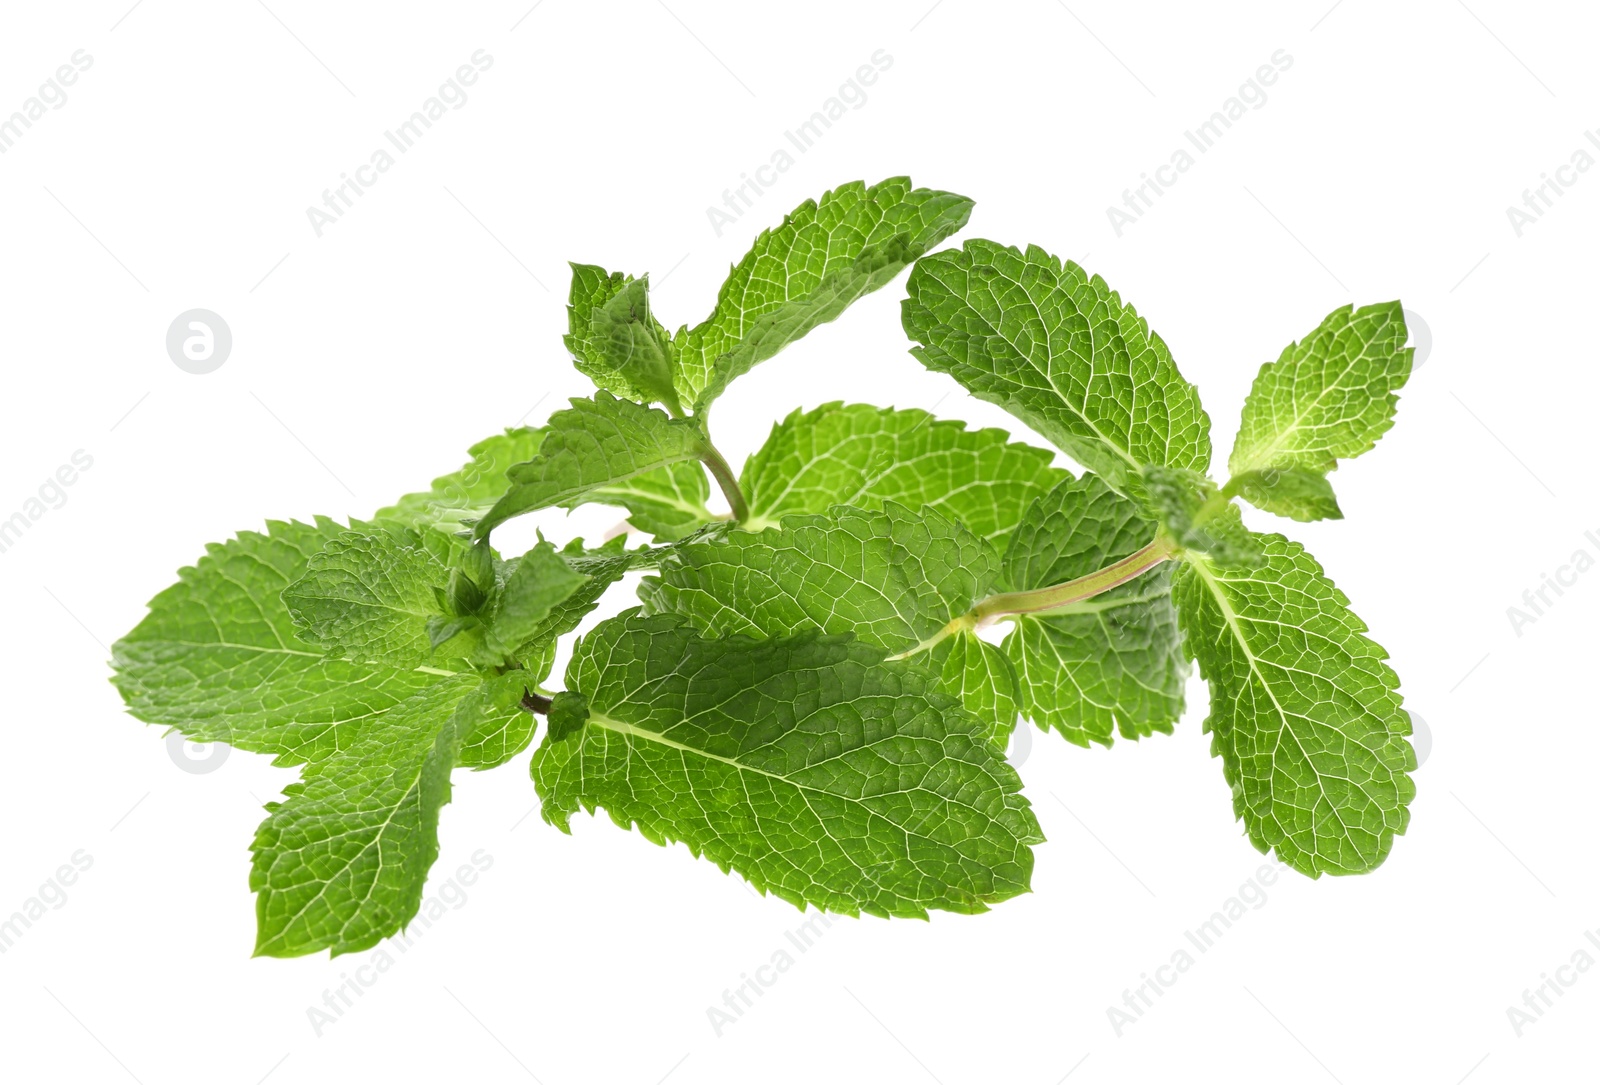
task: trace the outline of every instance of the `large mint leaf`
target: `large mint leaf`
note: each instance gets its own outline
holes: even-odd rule
[[[1183,690],[1188,668],[1181,651],[1179,629],[1171,601],[1168,569],[1163,565],[1096,597],[1044,615],[1019,614],[1003,645],[1017,672],[1022,713],[1042,728],[1052,728],[1077,745],[1111,744],[1115,732],[1128,739],[1170,732],[1183,710]],[[1122,559],[1152,541],[1156,528],[1132,501],[1117,494],[1094,475],[1064,482],[1034,504],[1014,535],[1004,558],[1004,581],[1011,590],[1032,590],[1085,576]]]
[[[347,530],[331,520],[319,519],[315,524],[269,522],[267,533],[246,532],[225,544],[213,544],[196,566],[180,570],[178,582],[156,596],[145,619],[113,647],[114,682],[136,718],[173,728],[198,742],[224,741],[241,749],[275,755],[279,764],[295,764],[348,748],[361,729],[403,701],[452,674],[445,664],[410,669],[332,657],[299,638],[291,613],[280,597],[285,588],[305,575],[312,557]]]
[[[695,421],[669,418],[664,412],[600,391],[591,399],[572,399],[572,407],[550,416],[543,445],[533,460],[510,468],[511,489],[476,525],[476,538],[485,538],[493,527],[516,515],[542,508],[580,503],[601,487],[612,486],[674,463],[698,458],[706,443]]]
[[[684,461],[619,482],[599,487],[590,492],[589,499],[599,503],[621,505],[629,511],[628,521],[636,528],[662,541],[670,541],[690,533],[714,518],[714,513],[706,506],[711,492],[705,470],[699,461]]]
[[[775,524],[794,513],[821,513],[838,504],[867,507],[893,500],[914,509],[928,504],[999,546],[1033,500],[1067,476],[1052,465],[1049,451],[1010,441],[1006,432],[995,429],[967,430],[963,421],[937,420],[924,411],[884,409],[862,404],[844,406],[835,401],[805,413],[797,410],[775,426],[764,445],[744,465],[741,482],[752,513],[746,524],[754,529]]]
[[[428,491],[405,495],[394,504],[375,513],[371,521],[410,527],[435,526],[453,533],[465,522],[473,521],[487,513],[511,486],[505,472],[512,466],[531,459],[537,452],[544,435],[543,429],[520,427],[482,441],[469,449],[470,461],[459,470],[434,480]]]
[[[258,955],[296,956],[328,948],[335,955],[364,949],[401,930],[419,908],[426,875],[438,853],[437,828],[440,807],[450,799],[450,777],[458,739],[455,722],[456,707],[478,685],[475,678],[460,676],[440,681],[375,718],[350,745],[308,765],[300,781],[285,788],[285,801],[267,804],[269,816],[256,832],[250,886],[257,893]]]
[[[546,820],[565,829],[573,813],[604,808],[620,827],[633,827],[655,843],[676,842],[792,903],[847,913],[924,917],[929,909],[975,913],[1027,889],[1039,830],[1014,772],[989,745],[979,724],[943,695],[934,692],[924,671],[907,663],[883,663],[881,650],[849,638],[811,634],[765,640],[702,638],[672,616],[627,614],[603,623],[579,642],[569,669],[559,720],[533,758],[532,773]]]
[[[1032,245],[1025,252],[976,239],[959,250],[947,250],[920,260],[910,276],[903,312],[905,331],[919,346],[911,352],[929,368],[949,374],[977,397],[1001,405],[1124,494],[1137,484],[1137,471],[1145,463],[1206,472],[1210,457],[1209,424],[1195,388],[1182,378],[1163,340],[1101,279]]]
[[[657,401],[669,404],[673,413],[681,413],[674,385],[674,365],[669,334],[650,313],[647,277],[636,279],[589,265],[572,264],[573,278],[569,302],[569,333],[564,339],[577,367],[600,388],[639,402]]]
[[[725,281],[711,316],[692,329],[682,329],[674,338],[678,364],[678,390],[682,401],[701,411],[724,390],[729,382],[819,325],[837,318],[856,299],[886,284],[906,266],[967,223],[973,204],[968,198],[945,192],[913,188],[908,177],[890,178],[869,188],[860,182],[848,183],[794,209],[780,226],[763,232]]]
[[[431,655],[428,621],[442,613],[437,596],[448,580],[450,570],[419,544],[409,545],[402,534],[349,531],[329,540],[322,550],[311,556],[304,575],[287,587],[282,596],[302,639],[332,654],[357,661],[416,667]]]
[[[1370,449],[1393,423],[1398,391],[1409,377],[1413,350],[1404,346],[1408,333],[1399,301],[1356,308],[1349,306],[1333,311],[1310,336],[1285,348],[1278,360],[1262,366],[1243,408],[1241,424],[1228,465],[1235,478],[1228,488],[1262,509],[1302,520],[1339,514],[1330,486],[1315,482],[1337,466],[1337,460],[1352,458]]]
[[[1366,628],[1315,560],[1298,544],[1275,534],[1258,537],[1266,554],[1266,566],[1255,570],[1219,568],[1203,557],[1193,556],[1174,573],[1174,591],[1189,649],[1211,687],[1211,713],[1205,723],[1233,794],[1234,810],[1259,850],[1272,849],[1282,861],[1308,875],[1361,873],[1377,867],[1389,852],[1394,834],[1405,832],[1414,786],[1407,772],[1415,768],[1415,756],[1405,737],[1411,729],[1386,652],[1365,636]]]
[[[650,612],[681,614],[706,635],[785,636],[818,629],[829,634],[851,633],[891,654],[909,651],[987,595],[998,573],[999,558],[989,544],[928,506],[916,511],[887,501],[880,512],[839,506],[824,515],[787,517],[782,531],[731,531],[716,540],[680,545],[662,560],[658,576],[642,582],[639,593]],[[988,726],[997,742],[1009,734],[1017,716],[1007,690],[978,687],[968,668],[1009,672],[995,647],[964,634],[954,639],[971,644],[941,643],[930,662],[935,674],[950,673],[940,687],[963,700]]]

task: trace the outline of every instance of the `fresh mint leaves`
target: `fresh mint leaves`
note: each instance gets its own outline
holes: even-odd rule
[[[1018,416],[1139,506],[1148,521],[1134,538],[1094,554],[1095,539],[1118,521],[1080,512],[1062,519],[1048,543],[1068,555],[1089,551],[1091,559],[1041,578],[1062,581],[985,600],[965,616],[975,623],[1010,618],[1024,713],[1072,738],[1110,741],[1109,717],[1126,736],[1170,728],[1181,692],[1175,648],[1196,659],[1211,688],[1212,710],[1206,724],[1251,842],[1308,875],[1359,873],[1376,868],[1406,824],[1415,762],[1396,677],[1342,595],[1298,543],[1249,531],[1232,499],[1240,495],[1266,510],[1303,520],[1340,515],[1325,475],[1339,460],[1366,452],[1392,423],[1398,390],[1409,376],[1411,356],[1400,303],[1336,309],[1312,334],[1260,369],[1228,464],[1234,476],[1220,488],[1208,476],[1209,420],[1158,337],[1098,278],[1031,245],[1025,252],[974,241],[923,259],[911,274],[902,317],[919,359]],[[1045,633],[1066,615],[1102,614],[1115,621],[1118,594],[1132,590],[1145,599],[1131,611],[1140,619],[1107,626],[1090,643],[1135,698],[1113,698],[1098,719],[1086,708],[1100,701],[1092,684],[1063,682],[1080,662]],[[1118,645],[1130,647],[1143,672],[1123,667]],[[1169,636],[1174,615],[1184,636]]]
[[[652,310],[648,278],[574,263],[565,347],[597,388],[536,428],[515,428],[472,447],[468,464],[364,520],[275,523],[211,547],[113,648],[114,681],[134,715],[201,741],[224,741],[302,769],[258,829],[251,856],[260,954],[352,953],[401,931],[419,908],[454,770],[499,767],[536,744],[529,767],[546,822],[566,830],[574,814],[597,812],[659,844],[675,842],[796,906],[889,916],[979,911],[1028,889],[1040,828],[1002,751],[1021,718],[1083,746],[1173,732],[1192,660],[1212,690],[1206,728],[1251,842],[1311,876],[1373,869],[1405,828],[1414,762],[1395,675],[1344,597],[1298,543],[1249,530],[1234,499],[1300,521],[1340,516],[1327,473],[1387,431],[1411,360],[1399,303],[1338,310],[1256,378],[1223,486],[1211,481],[1209,419],[1160,337],[1100,279],[1033,246],[1020,250],[982,241],[928,254],[968,220],[970,200],[895,179],[845,185],[799,207],[735,265],[706,321],[670,334]],[[903,320],[919,360],[1014,414],[1057,447],[1040,448],[918,411],[833,402],[787,415],[737,472],[712,441],[708,409],[729,383],[912,265]],[[520,556],[499,553],[492,529],[523,512],[588,503],[620,506],[652,545],[539,542]],[[624,576],[640,570],[642,604],[578,636],[558,692],[545,688],[559,648]],[[1078,476],[1055,464],[1058,451],[1088,470]],[[709,508],[714,482],[730,512]]]

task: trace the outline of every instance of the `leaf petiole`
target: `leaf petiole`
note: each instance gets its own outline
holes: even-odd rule
[[[967,612],[953,619],[933,635],[910,649],[889,657],[893,660],[904,659],[930,649],[950,636],[964,631],[981,629],[1003,618],[1024,614],[1045,614],[1065,610],[1130,581],[1181,552],[1181,547],[1164,533],[1159,533],[1152,542],[1124,558],[1085,576],[1039,589],[994,594],[982,600]]]

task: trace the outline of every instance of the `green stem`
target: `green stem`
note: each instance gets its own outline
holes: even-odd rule
[[[1081,602],[1132,580],[1177,553],[1179,547],[1164,535],[1159,535],[1151,543],[1117,562],[1088,575],[1056,585],[1034,590],[995,594],[981,601],[969,613],[976,629],[1005,616],[1045,612]]]
[[[1146,546],[1109,566],[1070,581],[1034,590],[994,594],[980,601],[968,612],[953,619],[932,636],[910,649],[890,658],[902,659],[929,649],[948,637],[964,631],[980,629],[1004,617],[1026,614],[1040,614],[1067,609],[1130,581],[1180,552],[1178,545],[1163,533]]]
[[[700,457],[703,463],[708,467],[728,502],[735,522],[740,523],[749,518],[749,509],[737,479],[728,463],[707,437],[703,445]]]

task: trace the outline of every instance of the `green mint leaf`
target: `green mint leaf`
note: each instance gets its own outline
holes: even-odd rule
[[[505,763],[528,747],[537,726],[537,718],[520,704],[524,693],[543,682],[555,660],[556,642],[553,638],[540,645],[536,657],[528,660],[526,668],[487,679],[457,708],[456,725],[461,739],[455,762],[458,766],[477,770],[491,769]]]
[[[488,635],[491,643],[503,653],[510,653],[544,634],[548,620],[555,611],[573,597],[590,578],[574,569],[550,543],[542,542],[515,561],[503,588],[499,591],[488,619]]]
[[[598,503],[620,505],[628,510],[630,524],[662,541],[670,541],[683,537],[713,519],[714,515],[707,506],[711,489],[702,463],[690,460],[674,464],[616,483],[595,488],[588,498]]]
[[[195,566],[179,571],[179,581],[155,597],[144,620],[113,647],[114,681],[133,715],[145,722],[175,728],[196,742],[226,742],[239,749],[275,755],[278,764],[291,765],[348,748],[361,729],[393,707],[452,674],[446,663],[415,669],[351,661],[329,655],[300,639],[295,621],[281,598],[284,589],[304,576],[314,555],[347,531],[342,525],[320,517],[315,524],[269,522],[267,534],[246,532],[225,544],[213,544]]]
[[[1147,508],[1175,541],[1188,550],[1205,554],[1216,564],[1231,567],[1257,567],[1263,563],[1264,556],[1257,538],[1244,527],[1237,510],[1207,477],[1189,471],[1147,466],[1143,471],[1142,499]]]
[[[314,523],[269,523],[267,533],[246,532],[210,551],[153,600],[147,617],[113,648],[114,681],[137,718],[175,728],[197,742],[223,741],[239,749],[273,755],[278,765],[308,764],[301,782],[291,786],[258,832],[251,886],[258,891],[259,954],[294,955],[325,948],[348,953],[397,931],[415,911],[423,879],[437,849],[434,831],[454,752],[456,706],[479,689],[479,678],[434,666],[409,669],[330,656],[299,639],[297,623],[282,597],[289,586],[307,578],[317,557],[362,539],[330,519]]]
[[[664,402],[675,416],[683,412],[674,386],[675,368],[670,335],[651,314],[648,293],[648,276],[636,279],[626,279],[614,294],[593,310],[588,348],[599,352],[601,364],[619,376],[623,385],[639,390],[641,400]]]
[[[459,677],[440,681],[373,719],[349,746],[308,765],[300,781],[285,788],[285,800],[267,804],[269,815],[256,832],[250,886],[257,894],[257,955],[288,957],[329,949],[335,955],[366,949],[401,930],[420,906],[424,881],[438,852],[437,827],[440,807],[449,800],[456,743],[455,710],[476,684],[475,678]]]
[[[537,452],[544,436],[543,429],[524,427],[513,429],[475,444],[469,451],[470,461],[457,471],[434,480],[429,491],[404,495],[393,505],[380,510],[371,517],[373,522],[410,527],[435,526],[447,532],[454,532],[487,513],[511,486],[505,472],[512,466],[531,459]]]
[[[580,692],[564,691],[554,696],[548,718],[548,745],[559,743],[580,731],[589,718],[589,710],[587,700]]]
[[[598,266],[573,263],[568,309],[569,333],[563,338],[576,366],[600,388],[623,398],[640,402],[669,401],[677,411],[678,401],[673,382],[670,335],[649,313],[647,280],[608,272]]]
[[[959,700],[963,707],[983,723],[989,741],[998,750],[1003,752],[1021,712],[1019,679],[1012,663],[1002,647],[986,642],[969,631],[962,631],[945,639],[932,649],[930,663],[938,675],[938,688]]]
[[[1334,311],[1305,339],[1289,345],[1276,361],[1263,365],[1246,401],[1228,468],[1234,476],[1274,469],[1281,472],[1294,467],[1325,476],[1338,462],[1367,452],[1393,424],[1398,392],[1409,376],[1413,350],[1404,346],[1408,335],[1401,304],[1397,301],[1355,309],[1349,305]],[[1307,507],[1302,496],[1256,487],[1252,497],[1234,489],[1263,510],[1302,519]]]
[[[585,549],[580,540],[575,540],[561,551],[562,557],[574,571],[588,578],[570,595],[555,606],[533,634],[533,641],[553,640],[573,631],[598,604],[606,591],[629,572],[643,568],[653,568],[663,548],[626,550],[626,539],[619,536],[599,548]]]
[[[621,292],[633,279],[621,272],[609,272],[598,266],[573,262],[568,304],[569,332],[562,338],[577,369],[591,379],[597,387],[625,399],[646,402],[651,397],[632,383],[611,364],[602,335],[597,332],[594,323],[595,314]]]
[[[725,281],[712,314],[701,324],[676,334],[679,397],[700,413],[736,378],[817,326],[837,318],[853,301],[891,281],[902,269],[967,223],[973,202],[956,194],[912,187],[909,178],[896,177],[867,188],[861,181],[843,185],[795,209],[779,227],[763,232]]]
[[[1228,488],[1256,507],[1302,522],[1344,518],[1331,485],[1323,474],[1307,468],[1292,466],[1249,471],[1231,478]]]
[[[437,616],[427,620],[426,630],[430,646],[436,650],[460,635],[482,630],[482,620],[472,616],[459,618]]]
[[[1032,245],[1024,252],[978,239],[920,260],[910,276],[902,320],[908,336],[920,345],[911,352],[930,369],[947,373],[979,398],[1002,406],[1121,492],[1129,493],[1143,464],[1207,471],[1210,457],[1209,422],[1194,387],[1182,378],[1163,340],[1101,279]]]
[[[871,508],[884,501],[896,501],[914,509],[928,504],[1000,547],[1032,501],[1068,475],[1052,465],[1049,451],[1010,441],[1006,432],[995,429],[967,430],[963,421],[937,420],[924,411],[884,409],[862,404],[844,406],[835,401],[808,412],[795,411],[774,427],[765,444],[746,463],[740,479],[752,512],[746,525],[755,531],[796,513],[822,513],[839,504]]]
[[[1054,729],[1076,745],[1111,744],[1116,732],[1129,739],[1170,732],[1183,710],[1184,684],[1188,670],[1170,594],[1169,570],[1163,564],[1132,581],[1062,611],[1018,615],[1002,646],[1016,670],[1022,713],[1042,728]],[[1113,491],[1095,475],[1065,481],[1034,503],[1014,535],[1003,561],[1003,580],[1011,590],[1029,590],[1074,579],[1105,567],[1149,544],[1157,530],[1135,503]]]
[[[878,512],[840,506],[823,516],[789,516],[782,531],[731,531],[716,540],[682,544],[663,560],[657,577],[645,579],[640,592],[652,611],[682,614],[709,637],[743,634],[762,637],[785,635],[818,628],[827,633],[851,632],[891,654],[907,650],[934,633],[984,595],[997,573],[999,560],[990,545],[929,507],[913,511],[890,501]]]
[[[573,813],[605,808],[614,822],[657,843],[677,842],[799,907],[809,904],[847,914],[925,917],[929,908],[973,913],[1027,890],[1039,830],[1014,771],[991,749],[978,723],[935,690],[920,667],[882,662],[882,650],[849,638],[811,634],[765,640],[702,638],[672,616],[632,613],[604,622],[579,642],[566,681],[587,698],[588,718],[537,749],[531,770],[546,820],[565,830]]]
[[[888,653],[905,652],[934,635],[988,592],[999,570],[999,557],[988,543],[927,505],[915,512],[895,502],[885,502],[881,512],[838,506],[825,515],[787,517],[782,531],[731,531],[713,540],[680,545],[662,560],[658,576],[642,581],[639,594],[649,612],[679,614],[707,636],[787,636],[815,629],[830,634],[852,633]],[[995,647],[971,638],[973,644],[939,644],[930,663],[946,691],[957,697],[988,726],[995,741],[1003,743],[1017,719],[1010,690],[979,687],[967,668],[1008,672]]]
[[[437,593],[445,586],[452,573],[419,545],[407,545],[389,533],[368,534],[352,531],[333,538],[309,560],[304,575],[284,589],[282,597],[303,641],[350,660],[414,668],[428,658],[433,648],[428,630],[429,619],[440,615]]]
[[[699,457],[705,446],[704,436],[695,421],[669,418],[664,412],[600,391],[591,399],[572,399],[572,407],[550,416],[541,450],[531,461],[513,466],[508,472],[512,484],[506,495],[476,524],[475,537],[484,539],[493,527],[521,513],[558,505],[570,507],[589,499],[594,490],[630,480],[662,467]]]
[[[1232,791],[1234,809],[1255,845],[1307,875],[1364,873],[1378,866],[1388,854],[1394,835],[1405,831],[1414,786],[1407,773],[1417,765],[1407,738],[1411,728],[1386,651],[1365,636],[1366,626],[1349,608],[1347,600],[1303,547],[1278,535],[1260,536],[1267,563],[1257,570],[1225,569],[1193,554],[1174,574],[1174,590],[1187,644],[1211,690],[1211,711],[1205,725]]]

